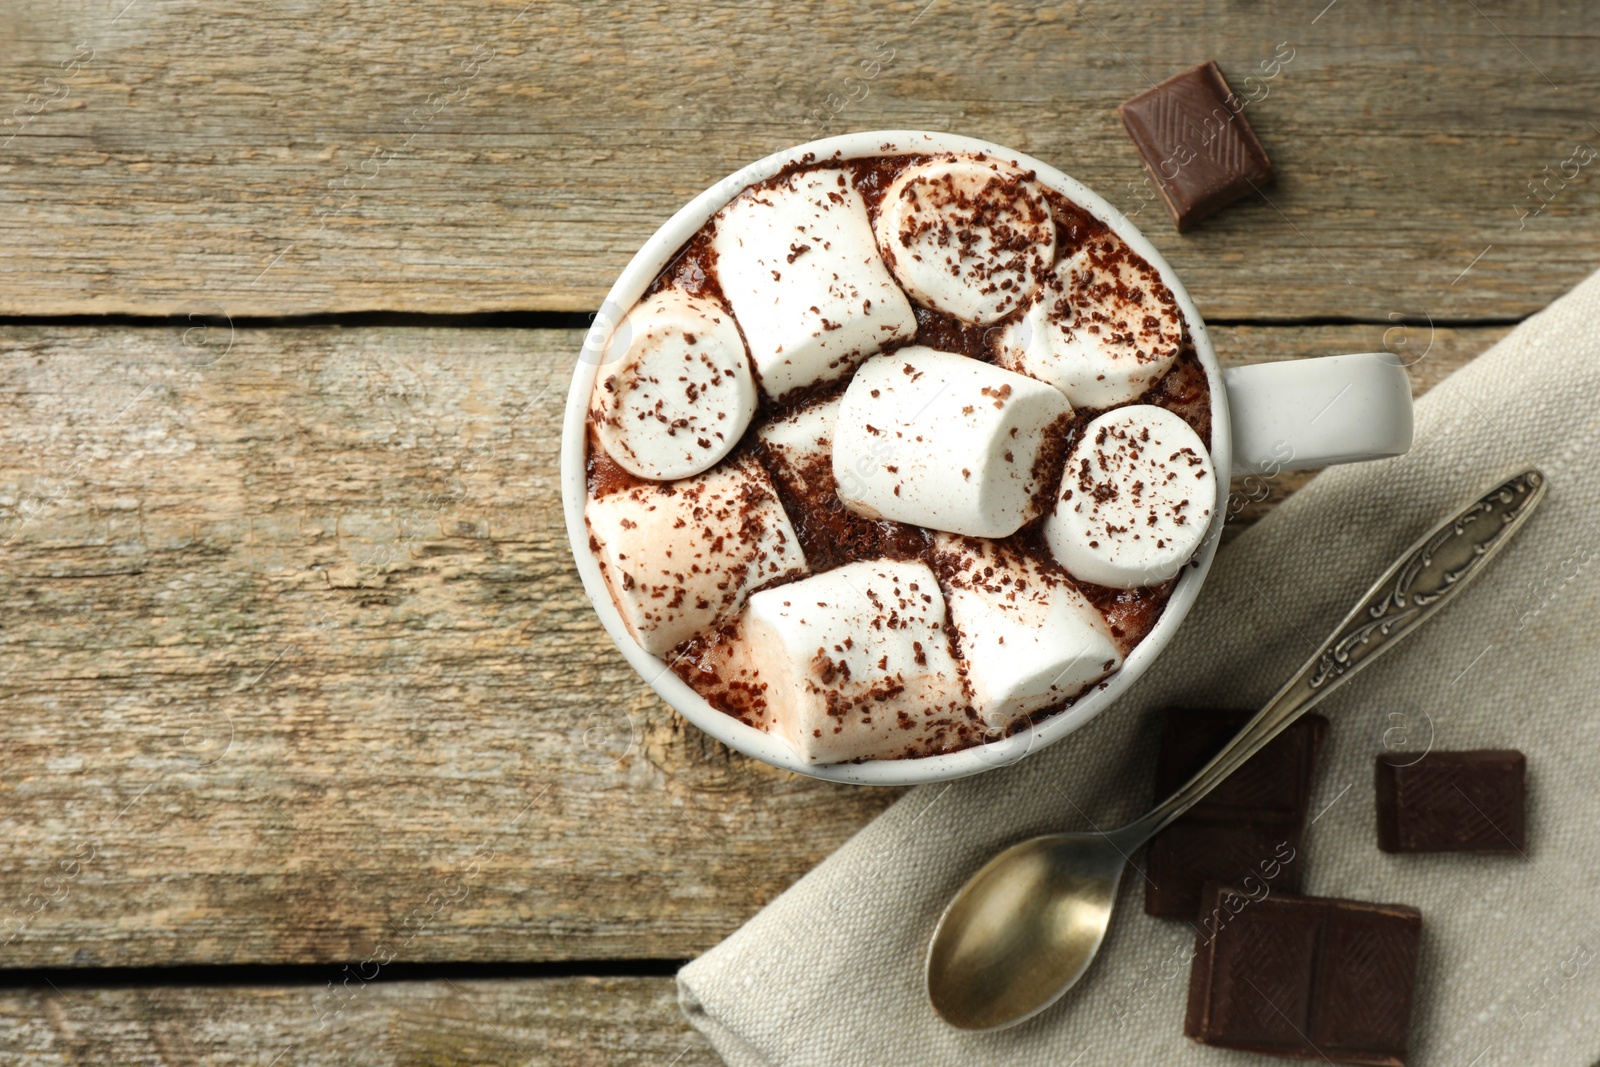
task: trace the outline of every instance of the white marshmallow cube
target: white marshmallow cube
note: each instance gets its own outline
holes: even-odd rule
[[[857,371],[843,398],[834,426],[833,465],[841,500],[852,510],[872,519],[883,518],[971,536],[1004,537],[1039,513],[1035,500],[1047,472],[1034,470],[1048,434],[1055,434],[1072,410],[1059,391],[1036,380],[961,355],[915,346],[872,358]]]
[[[850,174],[840,168],[796,172],[772,184],[745,191],[717,214],[711,244],[717,256],[716,275],[746,337],[763,391],[773,399],[805,386],[844,377],[862,359],[889,344],[913,338],[917,328],[912,306],[890,275],[878,251],[864,201]]]
[[[591,421],[607,454],[631,474],[656,481],[685,478],[711,468],[734,448],[756,411],[757,393],[743,339],[732,315],[715,300],[665,288],[638,301],[608,339],[592,396]]]
[[[1122,665],[1123,656],[1104,617],[1062,572],[998,542],[940,534],[935,540],[939,571],[944,580],[950,621],[955,631],[973,706],[991,730],[1002,730],[1020,718],[1072,698]]]
[[[995,159],[965,157],[909,166],[889,186],[882,199],[874,230],[886,261],[906,291],[919,303],[972,323],[991,323],[1023,305],[1035,292],[1054,261],[1055,225],[1042,192],[1029,173]]]
[[[1096,238],[1057,266],[1022,316],[1004,326],[997,347],[996,363],[1060,388],[1075,408],[1105,409],[1136,400],[1169,370],[1180,351],[1184,325],[1175,298],[1153,267],[1113,234]]]
[[[842,399],[842,394],[813,402],[765,423],[757,432],[782,477],[797,491],[813,496],[834,487],[831,465],[833,428]]]
[[[796,535],[764,469],[751,461],[735,461],[688,480],[632,487],[588,500],[585,516],[607,586],[628,629],[645,650],[660,656],[740,610],[750,590],[773,581],[805,575],[808,569]]]
[[[1184,420],[1166,409],[1148,405],[1130,405],[1111,410],[1088,423],[1068,455],[1057,501],[1043,531],[1054,557],[1075,579],[1117,588],[1147,587],[1173,578],[1203,542],[1217,502],[1217,479],[1206,446]]]
[[[808,762],[831,763],[866,757],[892,758],[923,746],[965,721],[966,698],[945,630],[945,604],[933,572],[924,562],[860,561],[797,582],[760,591],[750,597],[740,622],[750,661],[758,665],[772,730]]]

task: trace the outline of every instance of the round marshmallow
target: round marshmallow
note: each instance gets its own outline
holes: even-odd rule
[[[1038,381],[959,354],[914,346],[871,358],[858,369],[846,391],[833,426],[832,464],[840,501],[856,513],[975,537],[1009,536],[1043,509],[1041,488],[1053,467],[1070,407],[1058,391]]]
[[[749,661],[757,665],[757,677],[774,733],[781,737],[808,763],[832,763],[861,758],[893,758],[946,736],[963,724],[966,698],[956,664],[950,652],[944,601],[936,577],[924,562],[882,560],[859,561],[786,585],[770,587],[750,596],[741,620]]]
[[[995,160],[969,157],[910,166],[895,179],[883,196],[874,229],[883,256],[901,285],[918,303],[967,321],[982,324],[995,321],[1025,303],[1039,287],[1054,261],[1055,226],[1044,196],[1029,174]]]
[[[1180,351],[1184,326],[1175,298],[1153,267],[1118,238],[1109,234],[1095,238],[1057,266],[1023,314],[1003,329],[997,348],[997,364],[1049,383],[1062,391],[1076,408],[1106,409],[1135,400],[1167,372]]]
[[[835,485],[831,465],[833,427],[843,398],[841,394],[825,400],[814,401],[786,415],[768,420],[758,428],[757,435],[764,444],[778,474],[794,491],[814,495],[832,491]]]
[[[745,191],[717,214],[712,239],[718,281],[748,341],[762,390],[774,400],[802,388],[847,377],[858,362],[888,345],[913,339],[918,327],[912,305],[891,276],[877,248],[864,199],[849,171],[826,168],[795,172]]]
[[[725,457],[739,440],[757,409],[757,392],[743,340],[733,317],[716,301],[674,289],[664,289],[637,302],[609,338],[593,395],[593,421],[604,450],[622,467],[638,477],[659,481],[684,478],[703,472]]]
[[[1147,405],[1133,405],[1114,409],[1089,422],[1068,456],[1059,496],[1044,529],[1053,557],[1076,579],[1105,586],[1131,589],[1157,584],[1175,576],[1203,541],[1216,501],[1216,474],[1205,446],[1185,421],[1166,409]]]
[[[959,637],[959,649],[974,709],[991,729],[1002,729],[1018,719],[1073,697],[1121,666],[1124,657],[1105,618],[1060,569],[1032,557],[1009,542],[938,534],[935,538],[935,558],[944,589],[949,619]]]
[[[772,582],[806,575],[808,567],[796,534],[765,470],[747,458],[670,485],[643,484],[589,499],[585,518],[605,581],[623,621],[644,650],[663,657],[684,641],[712,628],[724,617],[738,612],[750,590]]]

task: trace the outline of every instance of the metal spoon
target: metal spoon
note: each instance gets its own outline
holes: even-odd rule
[[[1504,482],[1420,539],[1381,577],[1310,660],[1208,765],[1165,801],[1134,823],[1109,832],[1058,834],[1036,837],[1008,848],[982,867],[952,899],[934,932],[926,965],[927,990],[935,1011],[954,1027],[979,1032],[1018,1024],[1052,1005],[1086,973],[1104,939],[1126,864],[1137,849],[1192,806],[1302,714],[1446,604],[1481,571],[1544,497],[1548,483],[1539,471],[1530,469]]]

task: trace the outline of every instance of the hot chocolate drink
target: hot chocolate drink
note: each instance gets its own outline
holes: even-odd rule
[[[1159,618],[1179,573],[1199,549],[1216,507],[1208,384],[1174,297],[1155,269],[1099,220],[1018,167],[986,155],[901,156],[805,161],[738,193],[680,251],[610,337],[589,407],[587,530],[607,586],[630,633],[717,708],[783,740],[806,762],[914,758],[984,744],[1060,711],[1118,669]]]

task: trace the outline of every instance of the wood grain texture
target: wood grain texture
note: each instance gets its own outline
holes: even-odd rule
[[[0,952],[7,967],[269,962],[689,958],[725,936],[887,805],[896,794],[803,780],[731,753],[680,720],[633,674],[605,636],[580,590],[566,546],[557,494],[558,424],[579,332],[394,328],[166,329],[99,326],[0,330],[0,748],[7,756],[0,787]],[[1231,362],[1381,347],[1381,327],[1215,330],[1218,349]],[[1503,331],[1439,330],[1413,372],[1424,389]],[[1246,500],[1234,522],[1245,525],[1295,483],[1287,479]]]
[[[355,988],[336,1015],[325,1016],[330,995],[319,987],[91,989],[0,992],[0,1061],[31,1067],[74,1067],[93,1063],[123,1067],[335,1067],[462,1067],[469,1064],[515,1067],[717,1067],[722,1061],[680,1016],[671,978],[578,978],[572,979],[376,982]]]
[[[633,251],[685,200],[745,162],[827,131],[915,127],[982,135],[1060,165],[1136,218],[1174,263],[1209,318],[1344,316],[1387,323],[1389,314],[1459,320],[1531,314],[1600,264],[1600,180],[1579,149],[1600,147],[1592,103],[1600,89],[1600,7],[1549,0],[1467,5],[1438,0],[1383,11],[1354,4],[1208,3],[1021,5],[904,0],[847,3],[644,0],[603,6],[499,0],[403,6],[368,0],[330,6],[308,0],[12,0],[0,37],[7,58],[0,87],[0,314],[172,313],[217,306],[236,316],[355,310],[593,309]],[[1160,206],[1114,108],[1155,81],[1210,57],[1222,65],[1279,170],[1276,185],[1180,239]]]

